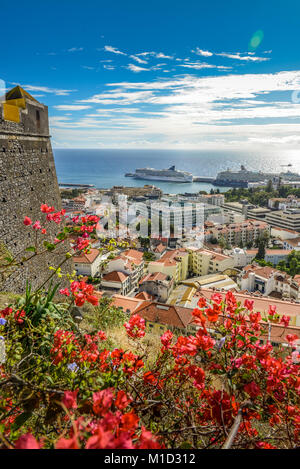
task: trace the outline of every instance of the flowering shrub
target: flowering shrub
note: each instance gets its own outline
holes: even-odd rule
[[[137,352],[113,347],[109,344],[109,328],[105,331],[94,329],[87,333],[75,324],[70,314],[71,305],[81,306],[86,302],[96,306],[97,302],[93,286],[70,277],[70,286],[59,290],[58,286],[31,292],[29,286],[22,299],[0,311],[0,338],[5,344],[5,359],[0,360],[0,448],[132,449],[137,448],[218,448],[227,447],[247,449],[295,448],[299,446],[300,428],[299,396],[300,392],[299,355],[294,346],[297,335],[283,333],[290,346],[276,349],[265,339],[268,322],[280,323],[284,329],[288,324],[288,317],[279,318],[274,307],[270,307],[265,319],[261,313],[253,312],[253,303],[248,299],[242,306],[229,290],[224,300],[220,294],[213,294],[210,301],[200,297],[197,308],[193,311],[193,324],[180,335],[176,330],[164,332],[155,362],[149,365],[144,350],[137,345],[146,334],[144,319],[135,314],[123,324],[129,339],[136,347]],[[89,237],[96,222],[95,218],[84,217],[80,221],[77,216],[67,234],[63,229],[56,237],[61,243],[65,235],[75,231],[81,235],[74,242],[75,251],[88,249]],[[44,204],[41,209],[49,221],[59,224],[64,214]],[[42,230],[43,223],[36,224],[26,218],[28,229]],[[54,303],[54,294],[59,291],[62,303]]]

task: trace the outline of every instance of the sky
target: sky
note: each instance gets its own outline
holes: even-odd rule
[[[264,148],[300,149],[300,0],[226,0],[152,0],[148,2],[133,0],[113,0],[109,2],[85,0],[18,1],[1,4],[0,78],[8,90],[18,83],[41,102],[48,105],[52,145],[57,148],[227,149]]]

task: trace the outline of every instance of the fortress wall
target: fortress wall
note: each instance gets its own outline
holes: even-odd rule
[[[28,216],[34,221],[38,220],[43,221],[46,216],[40,212],[40,203],[46,203],[54,206],[57,210],[61,209],[61,202],[50,138],[48,126],[48,108],[37,102],[26,100],[25,109],[19,108],[19,122],[10,121],[3,118],[3,107],[0,103],[0,261],[4,259],[6,249],[14,255],[18,254],[27,247],[35,244],[35,231],[23,225],[23,217]],[[49,265],[57,265],[58,258],[57,254],[50,253],[45,256],[38,256],[10,274],[0,275],[0,291],[9,291],[20,292],[24,291],[26,280],[30,279],[33,288],[37,288],[49,275]],[[39,239],[49,239],[49,233],[52,239],[59,228],[54,222],[47,224],[48,235],[42,235],[39,230],[37,235]],[[64,252],[68,246],[63,248]]]

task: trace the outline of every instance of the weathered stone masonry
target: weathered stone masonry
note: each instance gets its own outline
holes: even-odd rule
[[[23,219],[27,215],[34,221],[38,220],[42,223],[45,217],[40,210],[41,203],[47,203],[61,210],[61,202],[54,161],[49,134],[48,115],[48,108],[37,101],[19,86],[7,93],[5,102],[0,103],[0,250],[3,260],[3,252],[7,249],[14,255],[20,254],[27,246],[34,245],[35,239],[35,232],[23,224]],[[57,259],[57,254],[49,254],[45,256],[38,256],[8,276],[0,278],[0,291],[11,291],[20,292],[24,291],[26,280],[30,280],[34,289],[40,285],[49,275],[49,265],[56,265]],[[57,225],[53,223],[48,223],[47,230],[49,235],[53,237],[57,229]],[[44,237],[38,233],[39,239]]]

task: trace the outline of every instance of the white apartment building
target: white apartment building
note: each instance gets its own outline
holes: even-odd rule
[[[74,266],[77,273],[77,275],[89,276],[94,277],[99,275],[99,267],[102,260],[102,257],[98,249],[91,248],[89,253],[81,253],[81,255],[73,257]]]
[[[300,231],[300,209],[288,209],[284,211],[280,210],[271,212],[266,216],[265,220],[269,225],[281,228],[286,228],[291,230]]]

